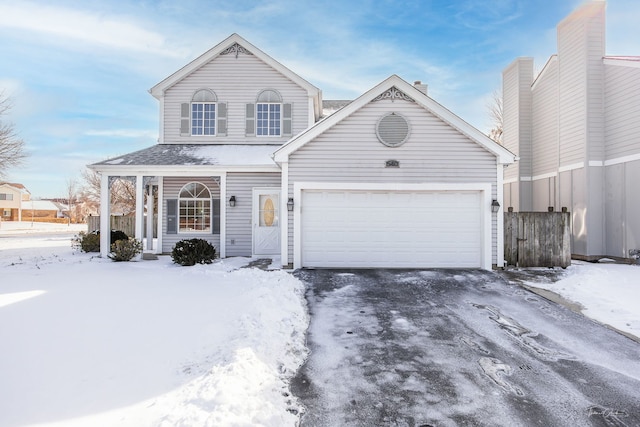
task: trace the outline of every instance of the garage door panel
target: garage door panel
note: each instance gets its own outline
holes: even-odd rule
[[[481,195],[479,191],[386,192],[364,191],[303,191],[301,213],[301,247],[302,265],[308,267],[480,267],[482,262],[482,238]]]

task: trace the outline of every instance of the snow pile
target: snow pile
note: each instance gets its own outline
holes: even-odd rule
[[[206,266],[182,267],[173,264],[168,256],[156,261],[117,263],[88,254],[72,253],[68,236],[0,236],[0,340],[2,347],[0,354],[0,426],[80,426],[93,425],[126,426],[295,426],[302,408],[289,392],[288,383],[306,356],[304,336],[308,321],[302,283],[285,272],[238,268],[248,263],[249,259],[230,259]]]
[[[577,261],[573,261],[573,265],[567,268],[567,272],[561,280],[553,283],[527,282],[527,285],[552,291],[567,299],[578,303],[585,308],[581,311],[587,316],[595,320],[631,334],[640,338],[640,273],[640,266],[636,265],[604,264],[595,264]]]

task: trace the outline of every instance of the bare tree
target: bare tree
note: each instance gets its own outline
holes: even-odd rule
[[[133,182],[126,179],[116,179],[111,186],[111,212],[121,214],[127,215],[135,211],[135,206],[136,188]],[[99,212],[100,204],[101,180],[101,175],[93,170],[87,169],[82,172],[83,185],[80,194],[80,198],[85,205],[86,209],[91,212]]]
[[[76,205],[77,191],[77,182],[75,178],[68,178],[66,186],[69,221],[69,223],[76,222],[77,216],[74,211]]]
[[[488,136],[497,143],[502,144],[503,126],[503,101],[502,94],[501,90],[495,90],[492,94],[491,101],[487,105],[488,110],[492,126]]]
[[[21,165],[26,157],[24,149],[25,144],[23,140],[17,136],[13,123],[7,122],[3,120],[3,116],[7,115],[11,108],[12,104],[9,98],[5,97],[3,90],[0,94],[0,178],[5,178],[8,170],[13,167]]]

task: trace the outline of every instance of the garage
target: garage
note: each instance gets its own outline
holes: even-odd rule
[[[392,191],[303,189],[301,193],[300,245],[302,267],[398,268],[455,267],[480,268],[484,266],[486,220],[482,214],[483,192],[475,190],[439,191]]]

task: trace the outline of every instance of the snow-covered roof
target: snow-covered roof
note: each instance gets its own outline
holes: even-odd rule
[[[106,160],[90,165],[94,169],[99,171],[106,168],[134,166],[213,166],[228,167],[275,166],[271,156],[279,146],[275,145],[212,145],[190,144],[157,144],[151,147]]]
[[[60,211],[61,209],[57,204],[51,201],[47,200],[31,200],[27,201],[22,201],[22,209],[32,210],[47,211]]]

